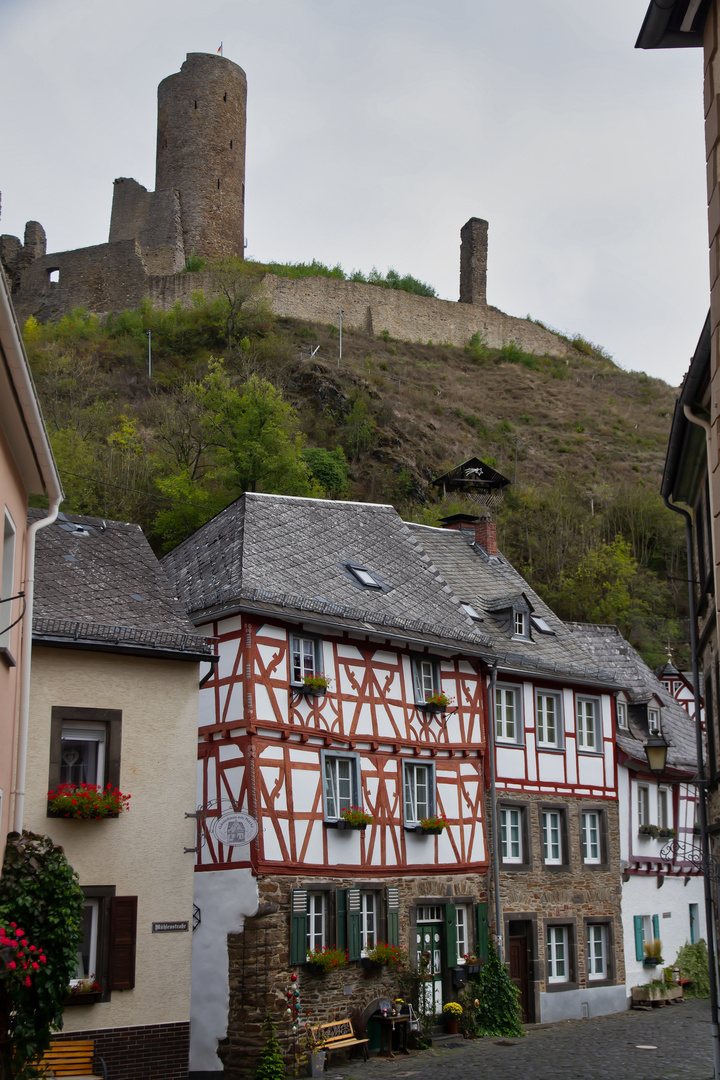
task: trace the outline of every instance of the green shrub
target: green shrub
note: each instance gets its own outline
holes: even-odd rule
[[[39,965],[27,982],[11,978],[14,973],[5,966],[6,956],[0,957],[0,1074],[7,1080],[35,1076],[37,1061],[50,1044],[51,1032],[62,1028],[63,1005],[77,965],[77,950],[82,938],[81,929],[84,897],[75,873],[65,857],[62,848],[54,845],[50,838],[25,832],[22,836],[12,832],[8,837],[0,883],[0,924],[6,929],[13,923],[22,928],[26,940],[42,950],[47,962]]]
[[[700,939],[697,943],[693,944],[687,942],[679,951],[673,966],[681,969],[683,978],[688,978],[692,981],[684,990],[684,997],[701,998],[708,998],[710,993],[709,982],[709,964],[707,946],[704,939]]]
[[[282,1054],[282,1049],[275,1033],[275,1025],[269,1013],[267,1013],[264,1021],[262,1031],[266,1039],[265,1045],[261,1053],[258,1067],[254,1075],[255,1080],[285,1080],[286,1070]]]

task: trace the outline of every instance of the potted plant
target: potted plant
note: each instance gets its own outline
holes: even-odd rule
[[[481,965],[479,958],[474,954],[463,954],[464,968],[465,971],[468,975],[480,973]]]
[[[642,963],[646,966],[657,966],[663,963],[662,952],[662,944],[660,938],[656,938],[651,941],[643,943],[644,958]]]
[[[451,703],[451,699],[440,690],[431,694],[426,694],[424,709],[428,712],[433,713],[444,712]]]
[[[457,1002],[452,1001],[447,1003],[443,1007],[443,1011],[445,1022],[446,1032],[449,1034],[458,1034],[458,1021],[463,1012],[462,1006]]]
[[[348,955],[347,950],[340,949],[335,946],[325,946],[321,948],[319,946],[314,950],[307,950],[307,965],[309,969],[317,973],[326,973],[346,966],[348,962]]]
[[[95,980],[94,976],[72,980],[70,984],[68,997],[65,1002],[65,1006],[72,1005],[89,1005],[100,1001],[102,994],[102,988]]]
[[[407,957],[406,951],[399,946],[391,944],[387,943],[378,943],[371,949],[367,951],[366,956],[362,958],[362,966],[368,967],[375,966],[383,966],[398,967],[403,964]]]
[[[660,828],[658,832],[658,836],[662,838],[676,838],[677,834],[675,828]]]
[[[302,685],[297,687],[298,691],[306,696],[322,696],[327,692],[329,685],[329,679],[323,675],[314,675],[312,676],[304,676]]]
[[[433,815],[420,820],[419,826],[416,827],[416,831],[420,834],[429,835],[440,835],[449,825],[443,816]]]
[[[657,825],[651,824],[639,825],[638,834],[641,836],[649,836],[657,840],[660,831]]]
[[[337,825],[338,829],[354,829],[364,831],[369,824],[373,824],[374,820],[373,816],[365,812],[359,807],[350,807],[349,809],[341,811]]]
[[[326,1052],[322,1047],[319,1037],[319,1028],[314,1028],[308,1021],[305,1025],[305,1029],[302,1041],[302,1048],[308,1064],[308,1076],[317,1078],[323,1077],[325,1068]]]
[[[77,784],[64,783],[47,794],[48,803],[47,816],[71,819],[97,820],[112,817],[118,817],[121,812],[128,809],[129,795],[124,795],[110,784],[103,790],[94,785],[85,783]]]

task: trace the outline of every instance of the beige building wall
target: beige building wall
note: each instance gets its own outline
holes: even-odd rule
[[[23,624],[22,619],[10,632],[7,647],[0,654],[0,798],[0,869],[7,833],[13,829],[14,789],[17,740],[17,719],[21,644]],[[16,595],[21,590],[24,576],[25,537],[27,524],[27,505],[28,495],[17,468],[11,451],[4,434],[0,428],[0,538],[0,566],[2,558],[5,512],[9,514],[15,527],[14,562],[12,590],[9,595]],[[22,601],[18,600],[11,604],[0,604],[0,631],[20,616],[22,609]]]
[[[195,847],[195,821],[183,816],[195,810],[195,779],[197,748],[198,663],[150,659],[70,649],[33,648],[30,726],[24,825],[30,831],[49,834],[64,850],[84,886],[116,885],[116,896],[138,896],[136,971],[135,989],[122,992],[113,990],[111,1002],[67,1008],[64,1014],[64,1031],[189,1022],[194,857],[182,849]],[[131,795],[130,809],[114,820],[74,821],[46,817],[52,706],[122,709],[120,791]],[[188,933],[152,933],[152,922],[188,920]]]

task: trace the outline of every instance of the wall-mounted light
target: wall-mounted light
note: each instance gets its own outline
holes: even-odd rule
[[[663,735],[658,733],[650,736],[645,744],[645,751],[650,771],[659,779],[665,771],[667,756],[668,745]]]

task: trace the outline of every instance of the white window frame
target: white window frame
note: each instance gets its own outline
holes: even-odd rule
[[[360,806],[360,767],[358,754],[321,750],[321,761],[324,821],[338,821],[342,810],[355,806]],[[340,763],[348,765],[348,777],[340,776]],[[349,783],[350,793],[346,792]]]
[[[524,860],[524,807],[501,807],[499,811],[501,861],[505,864],[522,864]]]
[[[361,956],[366,956],[368,951],[374,948],[378,941],[378,901],[376,892],[360,892],[360,924]]]
[[[578,751],[597,753],[602,747],[601,729],[600,699],[587,697],[576,697],[576,730]],[[589,706],[593,706],[590,711]]]
[[[312,952],[319,948],[320,950],[326,945],[325,933],[327,910],[327,898],[324,892],[307,892],[307,922],[306,945],[307,951]]]
[[[4,514],[4,526],[2,552],[2,563],[0,587],[0,638],[0,648],[9,648],[10,642],[10,625],[13,621],[13,604],[10,599],[14,594],[15,562],[17,531],[12,517],[6,507]]]
[[[464,904],[458,904],[455,909],[457,958],[457,962],[460,966],[465,963],[465,954],[469,955],[471,951],[469,941],[470,915],[469,905]]]
[[[628,729],[628,721],[627,702],[618,700],[616,703],[616,711],[617,725],[619,729],[626,730]]]
[[[546,946],[548,983],[565,983],[570,981],[569,929],[567,925],[552,925],[547,927],[547,941]]]
[[[648,729],[650,734],[658,734],[661,732],[660,709],[656,707],[648,707]]]
[[[95,978],[99,983],[97,970],[98,938],[100,903],[100,898],[85,898],[82,907],[90,911],[90,946],[88,952],[88,969],[86,973],[80,970],[81,964],[82,949],[85,944],[84,937],[77,950],[78,958],[74,977],[70,979],[70,986],[77,986],[81,979]]]
[[[650,825],[650,790],[648,785],[644,784],[637,784],[637,800],[638,826]]]
[[[562,700],[560,694],[539,689],[536,693],[536,734],[538,747],[556,749],[562,748]],[[548,719],[546,702],[553,702],[552,735],[549,730],[551,726]]]
[[[588,923],[586,927],[586,957],[588,981],[606,980],[608,976],[608,945],[609,937],[607,924],[601,923]]]
[[[291,632],[290,637],[289,657],[290,677],[290,685],[299,686],[304,685],[304,678],[323,675],[322,652],[322,641],[314,635],[297,632]],[[304,661],[312,651],[312,670],[308,669]],[[300,663],[296,664],[295,656],[297,650]],[[306,649],[309,644],[310,650]]]
[[[602,826],[601,811],[589,809],[581,812],[581,836],[583,864],[600,864],[602,860]]]
[[[416,704],[425,704],[430,696],[440,692],[441,686],[439,661],[435,657],[424,655],[413,655],[411,659],[414,700]]]
[[[420,821],[435,814],[436,799],[435,794],[435,767],[433,762],[403,761],[403,797],[404,821],[407,826],[414,827],[419,825]],[[424,773],[426,794],[424,804],[418,800],[418,781]],[[423,813],[423,807],[427,812]]]
[[[105,788],[106,763],[106,749],[108,734],[107,725],[102,722],[63,720],[61,724],[61,756],[60,777],[61,783],[69,782],[74,784],[83,782],[93,784],[99,791]],[[63,780],[62,774],[63,766],[63,745],[65,741],[96,743],[96,760],[95,777],[85,781]]]
[[[563,865],[563,833],[562,810],[541,809],[541,817],[543,852],[543,861],[545,865]]]
[[[527,640],[529,637],[529,613],[523,610],[513,609],[513,638]]]
[[[496,740],[504,742],[518,744],[522,744],[522,712],[520,687],[507,684],[496,684],[495,691],[495,724]]]

